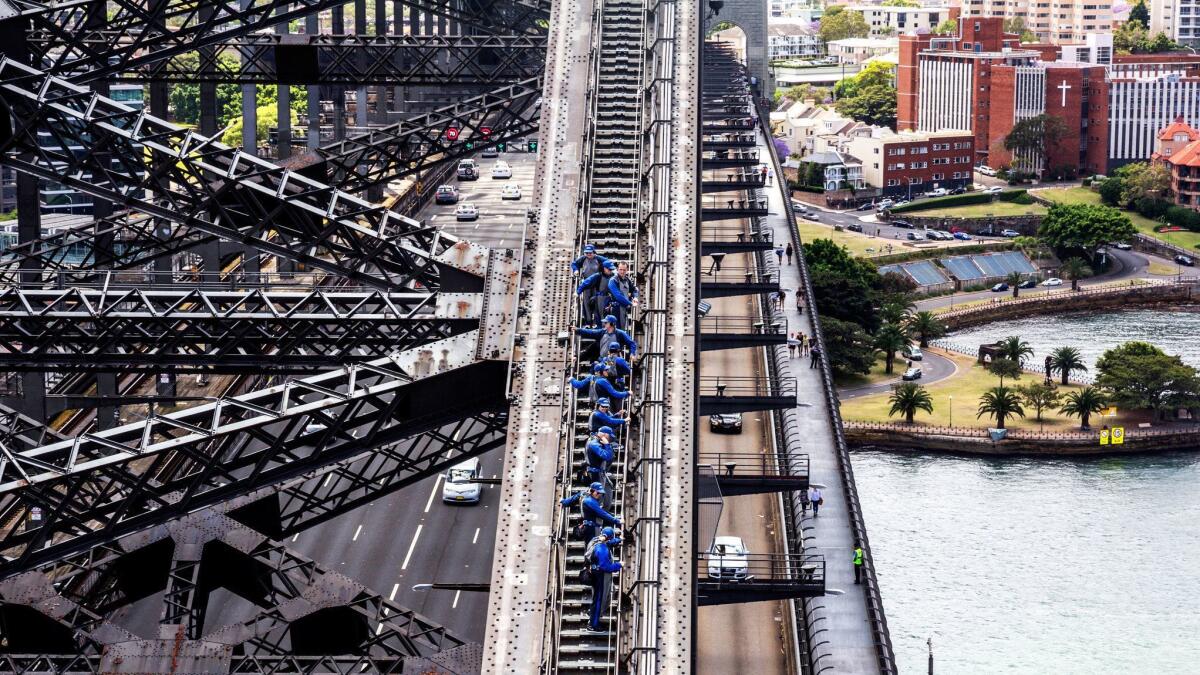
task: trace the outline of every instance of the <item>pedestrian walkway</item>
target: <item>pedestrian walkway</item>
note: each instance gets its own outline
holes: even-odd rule
[[[813,638],[814,643],[826,642],[826,647],[814,649],[814,654],[829,653],[814,666],[825,673],[874,673],[879,671],[863,585],[855,585],[851,558],[855,544],[853,530],[846,509],[845,487],[842,483],[838,457],[830,422],[830,414],[823,391],[821,369],[809,369],[809,358],[791,359],[791,374],[796,377],[799,406],[797,413],[799,438],[804,439],[803,450],[809,455],[811,481],[823,485],[824,504],[817,519],[810,512],[804,521],[805,537],[816,537],[806,542],[809,552],[823,554],[826,561],[826,588],[844,591],[842,595],[829,595],[809,601],[814,617],[824,615],[825,620],[816,623],[814,629],[823,632]],[[797,256],[789,266],[786,260],[781,268],[780,286],[788,291],[784,308],[789,332],[802,331],[809,337],[815,334],[810,311],[800,315],[795,306],[796,292],[802,287]],[[772,228],[776,245],[784,246],[791,240],[779,176],[765,189],[769,202],[767,224]],[[765,137],[760,128],[756,133],[760,153],[767,153]]]

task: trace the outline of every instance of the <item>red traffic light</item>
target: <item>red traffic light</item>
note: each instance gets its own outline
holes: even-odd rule
[[[489,127],[485,126],[480,128],[480,131],[483,136],[489,136],[493,130]]]
[[[459,135],[459,129],[455,127],[448,127],[445,131],[445,135],[447,139],[453,141],[457,139]]]

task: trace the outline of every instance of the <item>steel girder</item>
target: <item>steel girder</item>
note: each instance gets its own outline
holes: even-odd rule
[[[310,85],[325,84],[409,86],[458,84],[495,85],[538,77],[544,67],[546,36],[524,35],[505,36],[445,35],[290,35],[258,33],[217,45],[199,54],[199,63],[184,63],[179,58],[159,60],[120,74],[120,79],[147,82],[203,82]],[[238,61],[221,60],[221,52],[236,51],[241,57]],[[120,34],[107,34],[101,38],[112,43],[123,40]]]
[[[376,668],[371,672],[403,672],[403,662],[434,658],[453,672],[469,671],[476,649],[441,626],[241,524],[216,509],[205,509],[184,518],[1,581],[0,598],[9,612],[13,606],[28,608],[27,619],[43,632],[32,646],[45,645],[44,633],[59,639],[42,654],[18,657],[13,670],[29,669],[36,659],[63,664],[49,672],[64,672],[72,657],[86,659],[89,666],[73,663],[85,673],[98,659],[99,672],[256,672],[265,665],[286,668],[294,654],[311,654],[310,661],[355,662]],[[110,613],[160,591],[164,592],[163,625],[168,628],[159,639],[143,639],[108,620]],[[210,592],[223,588],[248,601],[248,613],[208,630],[202,623]],[[31,637],[9,623],[5,640],[12,651],[28,645]],[[186,567],[195,571],[188,575],[186,599],[176,593],[178,580],[170,571]],[[185,603],[183,615],[177,611],[180,599]],[[199,620],[189,625],[184,616]],[[239,663],[248,657],[258,663]]]
[[[324,368],[364,361],[478,328],[483,296],[475,294],[431,293],[388,294],[377,291],[276,291],[256,289],[237,291],[110,289],[71,288],[63,290],[0,289],[0,367],[12,370],[158,370],[167,365],[179,370],[275,372]]]
[[[117,204],[227,238],[343,276],[362,285],[385,290],[403,290],[414,283],[456,291],[477,291],[488,251],[302,175],[125,106],[64,80],[7,59],[0,61],[0,95],[11,118],[12,134],[0,143],[0,160],[23,172],[53,180]]]
[[[514,141],[536,131],[538,127],[543,80],[539,77],[497,89],[452,105],[328,145],[295,158],[295,166],[309,166],[311,171],[348,190],[356,191],[387,182],[393,178],[418,173],[447,162],[455,161],[483,145]],[[446,132],[451,126],[459,129],[455,139],[448,138]]]
[[[42,4],[23,3],[23,12],[10,21],[19,21],[30,27],[28,44],[35,59],[30,63],[44,65],[49,72],[66,75],[79,82],[109,79],[116,74],[205,46],[219,44],[327,9],[345,4],[345,0],[251,0],[215,2],[189,2],[185,0],[108,0],[104,2],[67,0]],[[544,21],[549,18],[550,0],[402,0],[404,5],[473,26],[488,34],[545,34]],[[106,41],[115,34],[119,41]]]

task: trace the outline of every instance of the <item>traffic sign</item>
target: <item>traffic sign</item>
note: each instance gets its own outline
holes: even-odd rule
[[[1124,427],[1113,427],[1111,431],[1111,443],[1115,445],[1124,444]]]
[[[530,140],[528,143],[528,151],[532,153],[536,153],[538,148],[538,141],[534,140]]]
[[[480,128],[480,133],[485,137],[490,135],[492,131],[491,127],[485,126]]]
[[[459,135],[459,129],[456,127],[448,127],[445,131],[445,135],[448,140],[453,141],[457,139]]]
[[[1109,445],[1110,441],[1110,430],[1106,428],[1100,431],[1099,444],[1102,446]]]
[[[506,152],[506,143],[502,142],[501,143],[497,143],[496,148],[498,152]]]

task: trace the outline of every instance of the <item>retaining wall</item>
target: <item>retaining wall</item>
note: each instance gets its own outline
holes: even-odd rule
[[[976,325],[1009,319],[1023,318],[1033,314],[1063,313],[1121,308],[1193,304],[1200,302],[1200,280],[1097,289],[1086,289],[1075,292],[1053,293],[1047,296],[1022,297],[1017,299],[1007,298],[998,303],[979,306],[964,310],[942,313],[938,315],[950,331]]]
[[[873,447],[896,451],[916,451],[927,450],[965,454],[998,455],[1086,456],[1094,455],[1136,454],[1189,449],[1200,449],[1200,427],[1185,432],[1140,434],[1133,430],[1127,430],[1125,442],[1119,446],[1100,446],[1097,431],[1087,434],[1020,434],[998,441],[992,441],[982,429],[976,436],[956,435],[934,431],[922,431],[920,426],[910,430],[891,428],[869,428],[865,425],[847,422],[845,426],[846,441],[855,448]]]

